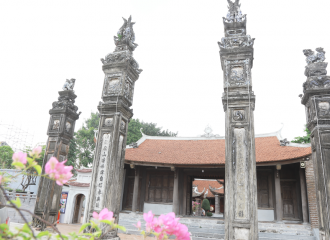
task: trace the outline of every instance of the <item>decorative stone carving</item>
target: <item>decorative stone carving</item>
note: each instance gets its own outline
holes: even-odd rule
[[[280,140],[280,146],[286,146],[291,142],[287,141],[287,138],[286,138],[282,140]]]
[[[128,62],[132,60],[132,52],[128,50],[125,50],[127,51],[116,52],[108,54],[105,58],[104,60],[102,57],[101,61],[103,64],[112,63],[122,63],[127,61]]]
[[[230,37],[222,38],[220,43],[219,41],[218,44],[220,48],[229,49],[241,47],[252,47],[254,43],[254,38],[251,39],[250,35],[248,35],[244,36]]]
[[[122,120],[120,125],[120,129],[123,130],[125,130],[126,123],[124,123],[126,122]]]
[[[104,122],[104,125],[108,127],[114,126],[113,125],[113,118],[106,118]]]
[[[330,77],[328,76],[311,76],[313,77],[309,77],[307,80],[303,85],[304,90],[315,89],[325,88],[329,88],[330,86]]]
[[[132,142],[132,143],[128,145],[133,148],[138,148],[138,144],[136,142]]]
[[[59,128],[60,120],[54,120],[52,130],[58,130]]]
[[[229,23],[236,22],[241,22],[245,20],[245,15],[243,15],[240,9],[240,7],[239,0],[235,0],[235,2],[231,2],[230,0],[227,0],[229,5],[228,6],[229,10],[226,17],[225,19],[224,17],[224,21]]]
[[[114,36],[114,41],[117,46],[120,45],[128,45],[134,51],[138,44],[134,43],[135,41],[135,34],[133,28],[133,24],[134,26],[135,22],[131,22],[131,15],[127,20],[124,18],[123,17],[124,23],[117,33],[117,36]]]
[[[66,81],[62,88],[64,91],[67,90],[71,90],[72,92],[75,84],[75,79],[71,78],[73,79],[68,80],[70,79],[66,79]]]
[[[70,133],[71,127],[72,126],[70,122],[67,121],[65,127],[66,132]]]
[[[307,49],[303,50],[304,55],[306,56],[306,60],[307,64],[309,64],[317,62],[324,62],[325,58],[325,54],[326,52],[321,47],[316,49],[317,53],[316,55],[311,49]]]
[[[236,121],[243,121],[245,118],[245,114],[244,110],[235,110],[233,113],[233,119]]]
[[[78,109],[78,107],[73,104],[75,103],[74,96],[67,95],[63,95],[58,98],[58,101],[54,102],[53,101],[52,107],[53,105],[53,110],[61,110],[67,108],[67,109],[72,111],[72,112],[76,113]]]
[[[318,113],[320,117],[324,117],[328,116],[326,117],[330,116],[330,106],[329,102],[322,101],[324,102],[318,102]]]
[[[250,84],[250,74],[249,59],[244,59],[246,60],[231,60],[233,61],[226,60],[224,61],[225,67],[225,74],[227,82],[226,81],[227,87],[234,86],[245,86]]]
[[[204,134],[199,137],[212,138],[217,138],[221,136],[219,134],[215,134],[211,133],[213,132],[213,129],[209,126],[207,126],[204,130],[205,134]]]
[[[134,90],[133,89],[133,82],[127,75],[125,81],[124,94],[125,98],[132,103],[133,99]]]

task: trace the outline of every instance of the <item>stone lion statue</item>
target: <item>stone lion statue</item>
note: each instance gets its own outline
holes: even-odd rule
[[[73,79],[68,80],[70,79],[66,79],[66,81],[62,88],[64,91],[68,90],[72,90],[72,92],[75,84],[75,79],[71,78]]]

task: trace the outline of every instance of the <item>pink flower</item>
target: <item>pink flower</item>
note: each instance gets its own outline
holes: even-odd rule
[[[105,208],[98,214],[97,212],[93,212],[93,218],[97,219],[98,220],[107,220],[112,221],[114,220],[113,216],[113,212],[107,210],[109,209]]]
[[[135,226],[133,223],[134,226],[140,230],[141,228],[141,222],[139,220]]]
[[[38,158],[42,150],[42,148],[43,147],[39,146],[35,148],[30,152],[29,151],[29,155],[32,157],[34,157]]]
[[[4,180],[2,174],[1,176],[0,174],[0,185]]]
[[[147,212],[149,213],[145,213],[143,214],[144,220],[148,223],[152,223],[153,222],[154,214],[152,214],[152,211]]]
[[[26,164],[27,162],[27,153],[17,152],[19,153],[14,153],[12,157],[14,163],[15,162],[22,162],[20,163]]]
[[[51,157],[45,166],[45,170],[46,174],[48,174],[50,178],[56,180],[56,183],[61,186],[69,180],[73,175],[70,171],[74,168],[71,166],[65,166],[66,160],[62,162],[58,162],[58,161],[55,157]]]

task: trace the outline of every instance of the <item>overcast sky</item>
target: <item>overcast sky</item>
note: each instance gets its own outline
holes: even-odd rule
[[[218,42],[224,36],[222,19],[227,13],[227,0],[187,1],[178,0],[156,1],[135,0],[129,1],[84,1],[80,0],[34,1],[8,1],[0,0],[0,68],[1,88],[0,101],[1,105],[0,124],[11,123],[34,134],[34,143],[47,141],[46,133],[49,119],[49,110],[58,97],[58,92],[67,78],[76,78],[75,92],[77,95],[76,104],[82,112],[76,126],[76,131],[96,108],[100,100],[104,75],[100,59],[115,49],[113,37],[122,25],[122,17],[128,18],[131,14],[135,24],[134,29],[138,46],[134,52],[134,56],[143,70],[136,84],[133,107],[134,117],[149,122],[153,122],[171,131],[179,132],[179,136],[195,136],[203,134],[204,129],[209,123],[216,134],[225,135],[225,118],[221,98],[223,91],[223,76],[220,62]],[[255,123],[256,134],[277,131],[284,122],[282,135],[290,140],[297,136],[302,135],[305,122],[305,112],[298,95],[302,93],[302,85],[305,80],[304,71],[306,64],[302,49],[322,47],[330,52],[329,10],[330,0],[278,0],[274,1],[256,0],[241,0],[243,14],[247,14],[247,31],[255,40],[255,52],[252,73],[253,89],[256,96]]]

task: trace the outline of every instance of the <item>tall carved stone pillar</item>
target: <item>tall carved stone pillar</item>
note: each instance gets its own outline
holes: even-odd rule
[[[246,35],[246,15],[242,15],[238,1],[231,3],[230,0],[229,11],[226,18],[223,18],[225,37],[219,42],[221,63],[224,74],[224,93],[222,98],[224,109],[226,113],[226,147],[225,184],[226,191],[225,198],[225,240],[239,239],[248,240],[253,240],[258,239],[257,202],[256,167],[254,125],[254,118],[253,114],[255,103],[255,96],[252,90],[252,82],[251,71],[253,64],[253,48],[254,40],[248,35]]]
[[[215,214],[220,214],[220,196],[219,195],[215,195]]]
[[[330,100],[330,76],[327,76],[327,64],[325,61],[325,53],[322,48],[316,48],[316,54],[310,49],[303,51],[307,58],[306,60],[307,64],[305,72],[307,79],[303,86],[304,93],[302,97],[302,104],[305,105],[306,113],[307,126],[311,133],[312,160],[314,164],[316,185],[317,187],[318,213],[320,221],[319,220],[320,239],[330,239],[330,178],[329,174],[330,170]]]
[[[135,39],[133,28],[133,23],[130,16],[128,20],[124,19],[124,24],[119,30],[116,37],[114,37],[116,48],[114,52],[107,55],[105,59],[101,59],[105,76],[102,92],[102,102],[97,106],[100,114],[100,121],[97,138],[93,163],[92,182],[91,183],[87,213],[88,213],[87,221],[91,218],[94,211],[99,212],[106,207],[110,211],[114,212],[115,222],[118,223],[123,183],[125,148],[126,143],[128,124],[133,115],[132,107],[135,81],[139,78],[139,74],[142,72],[133,56],[133,51],[138,45],[134,43]],[[108,232],[108,228],[103,230],[108,234],[105,234],[103,239],[120,239],[117,235],[117,231]]]
[[[48,160],[53,156],[57,158],[59,162],[66,160],[69,149],[70,141],[73,136],[76,120],[80,117],[77,113],[78,107],[74,105],[75,99],[77,97],[72,90],[74,85],[74,79],[70,79],[64,86],[63,89],[70,89],[68,90],[60,91],[58,101],[53,103],[53,108],[49,111],[50,119],[47,133],[49,137],[47,141],[46,151],[44,156],[42,170],[42,174],[45,174],[45,166]],[[57,185],[55,181],[41,177],[39,184],[34,214],[52,223],[56,223],[59,208],[62,186]],[[44,229],[46,227],[44,223],[33,217],[33,226]]]

